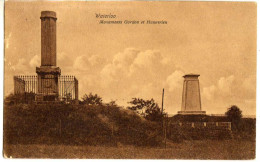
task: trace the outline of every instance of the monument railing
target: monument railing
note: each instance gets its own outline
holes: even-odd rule
[[[58,91],[59,99],[62,100],[78,100],[78,81],[75,76],[67,75],[63,76],[59,76],[58,79]],[[33,75],[32,76],[24,75],[17,75],[19,76],[14,76],[14,94],[32,93],[36,94],[39,92],[38,89],[38,77]],[[48,94],[48,92],[45,93]]]
[[[68,100],[66,99],[78,100],[78,81],[75,76],[68,75],[66,76],[59,76],[58,80],[59,92],[59,96],[61,100]]]
[[[37,80],[38,80],[37,76],[33,76],[32,74],[32,76],[22,75],[17,75],[19,76],[14,76],[14,92],[15,94],[28,93],[37,93],[37,88],[38,84]]]

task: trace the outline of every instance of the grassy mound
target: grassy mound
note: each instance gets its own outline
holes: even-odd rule
[[[162,139],[160,133],[160,125],[154,122],[148,121],[131,111],[115,106],[98,106],[55,104],[51,105],[18,104],[14,105],[5,105],[4,110],[4,142],[10,144],[54,144],[77,145],[103,145],[114,146],[122,144],[124,145],[147,146],[157,146],[161,144]]]

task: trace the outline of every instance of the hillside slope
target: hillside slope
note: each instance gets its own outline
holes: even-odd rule
[[[46,105],[36,105],[19,104],[15,105],[4,105],[4,142],[7,144],[54,144],[77,145],[105,145],[114,146],[122,144],[124,145],[147,146],[157,146],[161,144],[162,139],[160,135],[160,125],[146,120],[133,112],[116,106],[97,106],[60,104]]]

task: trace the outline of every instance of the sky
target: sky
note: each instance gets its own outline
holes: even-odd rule
[[[256,3],[252,2],[118,2],[17,2],[7,1],[5,5],[5,75],[4,89],[5,96],[13,92],[13,75],[36,75],[36,66],[40,66],[41,46],[41,29],[40,12],[46,10],[56,11],[57,17],[57,64],[61,69],[63,75],[75,75],[79,81],[79,94],[80,98],[85,94],[92,92],[97,94],[103,98],[104,102],[115,100],[118,105],[127,106],[132,97],[147,99],[153,98],[161,106],[162,89],[165,88],[164,106],[166,113],[175,114],[181,110],[181,104],[183,81],[183,75],[191,73],[199,74],[202,109],[208,114],[224,114],[231,105],[237,105],[244,115],[256,115]],[[115,14],[117,18],[108,20],[133,20],[140,21],[144,20],[167,21],[167,24],[99,24],[100,19],[96,18],[96,14],[111,14]]]

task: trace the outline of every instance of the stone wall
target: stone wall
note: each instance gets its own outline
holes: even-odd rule
[[[227,139],[232,138],[231,123],[229,122],[176,122],[172,123],[169,123],[168,126],[168,133],[169,137],[175,139],[173,138],[192,139]]]

